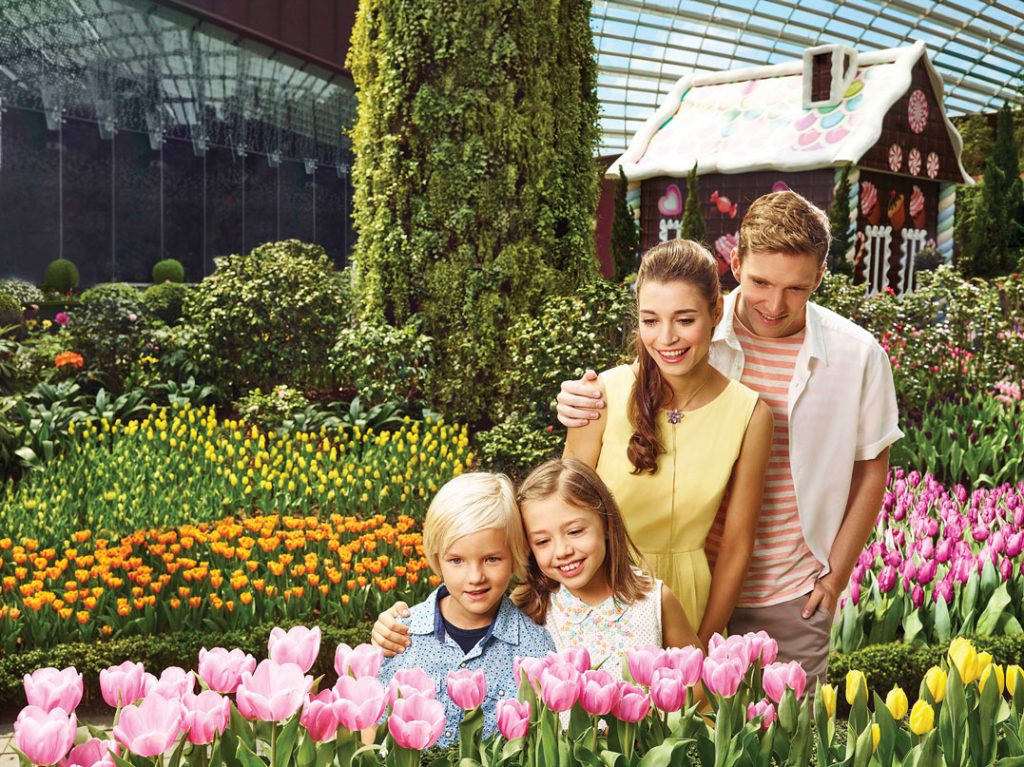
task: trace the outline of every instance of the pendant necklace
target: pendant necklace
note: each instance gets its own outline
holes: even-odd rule
[[[686,400],[681,404],[679,408],[674,408],[668,412],[668,420],[670,424],[676,425],[680,423],[685,415],[684,411],[686,407],[704,387],[710,378],[711,372],[709,370],[705,377],[704,381],[700,384],[694,392],[688,396]]]

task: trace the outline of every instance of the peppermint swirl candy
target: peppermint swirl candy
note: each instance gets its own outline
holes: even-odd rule
[[[919,134],[923,132],[927,126],[928,114],[929,112],[927,98],[923,91],[919,89],[912,92],[908,104],[908,121],[911,129],[914,133]]]
[[[936,152],[929,152],[926,164],[926,172],[929,178],[935,179],[939,171],[940,165],[939,157]]]
[[[895,172],[899,172],[903,163],[903,155],[902,150],[899,144],[893,143],[890,148],[888,155],[888,160],[891,171]]]
[[[911,149],[908,155],[908,171],[915,176],[920,174],[922,162],[920,151],[916,147]]]

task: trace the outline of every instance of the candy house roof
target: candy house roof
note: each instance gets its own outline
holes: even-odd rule
[[[677,82],[662,105],[634,136],[626,152],[609,168],[608,174],[617,176],[620,164],[631,182],[658,176],[685,176],[696,163],[698,174],[747,172],[764,170],[799,171],[857,162],[881,137],[884,116],[910,86],[913,67],[922,59],[959,161],[962,140],[942,108],[943,90],[940,76],[928,60],[923,41],[910,46],[859,54],[856,73],[837,106],[804,108],[804,61],[684,77]],[[960,171],[966,183],[972,182],[961,166]]]

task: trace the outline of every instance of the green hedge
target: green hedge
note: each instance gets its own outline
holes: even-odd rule
[[[50,666],[58,668],[73,666],[84,675],[85,690],[84,705],[104,705],[99,688],[99,671],[127,660],[143,663],[148,671],[158,673],[169,665],[194,669],[198,662],[198,652],[203,647],[240,648],[260,660],[267,657],[267,642],[272,628],[277,624],[286,629],[301,622],[294,621],[261,625],[244,630],[215,633],[205,630],[196,630],[153,636],[134,636],[90,643],[69,643],[46,649],[34,649],[0,657],[0,716],[13,715],[25,705],[23,678],[37,669]],[[321,626],[323,634],[319,658],[310,673],[317,677],[324,675],[334,679],[333,663],[335,648],[342,642],[351,646],[368,641],[373,622],[369,621],[347,627]]]

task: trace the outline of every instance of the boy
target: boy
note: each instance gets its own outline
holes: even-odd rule
[[[830,241],[829,222],[823,213],[798,194],[786,191],[766,195],[753,202],[740,227],[738,247],[731,252],[731,268],[740,286],[725,299],[723,318],[713,335],[710,364],[758,392],[774,412],[774,434],[753,553],[736,608],[729,623],[730,634],[764,629],[779,642],[779,661],[799,660],[811,678],[826,678],[831,624],[837,603],[874,524],[884,494],[890,445],[901,436],[889,359],[874,338],[861,327],[809,301],[823,276]],[[558,396],[558,419],[568,427],[583,426],[603,409],[591,370],[580,381],[565,381]],[[706,542],[712,559],[722,538],[717,523]]]
[[[457,738],[462,712],[449,698],[446,691],[448,673],[459,669],[484,670],[487,678],[487,692],[483,707],[485,737],[496,730],[496,706],[504,698],[516,699],[518,689],[512,672],[515,657],[543,657],[556,649],[548,633],[516,609],[505,595],[512,573],[523,579],[528,550],[512,483],[503,475],[479,472],[460,475],[443,486],[430,504],[423,527],[423,549],[432,570],[442,578],[442,584],[423,602],[411,608],[411,615],[401,622],[407,626],[412,645],[403,654],[385,660],[378,677],[385,686],[398,669],[419,667],[433,678],[440,702],[444,703],[446,724],[438,745],[444,748]]]

